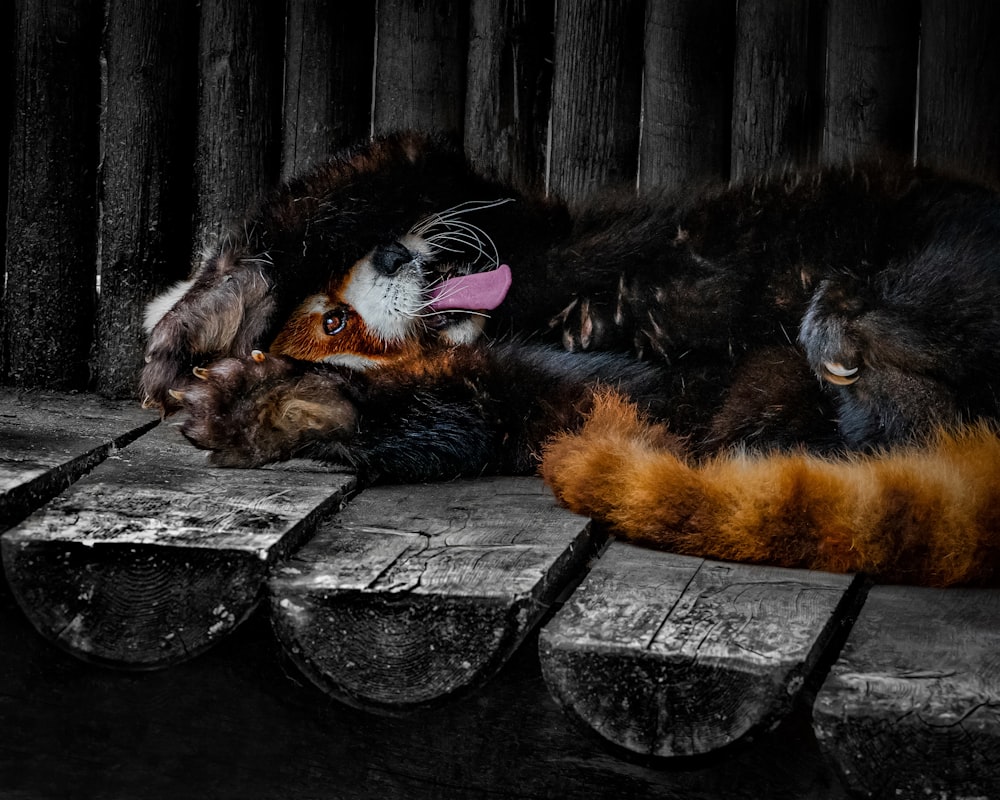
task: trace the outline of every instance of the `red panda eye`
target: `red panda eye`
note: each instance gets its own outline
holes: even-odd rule
[[[323,317],[322,324],[324,333],[329,336],[340,333],[346,326],[348,319],[348,313],[346,309],[341,308],[327,311]]]

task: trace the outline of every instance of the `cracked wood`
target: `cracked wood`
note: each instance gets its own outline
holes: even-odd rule
[[[118,452],[69,489],[6,533],[2,539],[3,560],[10,587],[35,627],[61,647],[82,658],[117,667],[152,668],[183,660],[209,647],[247,618],[261,597],[270,565],[306,536],[322,512],[335,506],[355,478],[307,462],[293,463],[257,470],[220,469],[209,466],[203,453],[189,446],[171,426],[161,426]]]
[[[862,796],[901,799],[935,796],[1000,797],[1000,624],[1000,594],[995,590],[937,589],[897,586],[874,587],[840,656],[816,699],[813,723],[821,746],[838,766],[847,784]]]
[[[616,746],[630,752],[656,756],[686,756],[707,753],[776,724],[791,710],[792,702],[829,641],[850,588],[850,576],[718,562],[645,550],[622,542],[613,542],[573,595],[540,633],[539,645],[542,668],[548,686],[567,711]]]
[[[498,670],[593,551],[588,521],[557,507],[540,480],[533,478],[497,478],[432,485],[379,487],[365,490],[335,519],[323,525],[309,544],[278,569],[271,583],[275,629],[293,661],[321,688],[348,702],[370,708],[392,710],[417,707],[480,684]]]
[[[15,392],[7,390],[0,393],[0,532],[9,527],[72,483],[106,457],[114,448],[123,446],[159,421],[155,414],[140,409],[132,402],[108,401],[92,395],[45,392]]]

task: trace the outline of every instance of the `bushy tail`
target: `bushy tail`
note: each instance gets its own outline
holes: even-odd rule
[[[875,455],[830,460],[799,453],[761,456],[732,453],[698,464],[684,456],[682,443],[662,426],[644,419],[633,404],[611,391],[598,397],[581,431],[558,435],[545,446],[541,472],[561,502],[571,509],[608,524],[615,533],[639,543],[697,556],[841,572],[865,572],[882,581],[936,585],[1000,583],[1000,439],[994,429],[983,424],[937,434],[928,444]]]

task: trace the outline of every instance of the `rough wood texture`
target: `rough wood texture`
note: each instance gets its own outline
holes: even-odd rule
[[[89,395],[57,394],[37,391],[22,393],[6,390],[0,392],[0,533],[64,489],[101,461],[116,447],[121,447],[156,424],[158,419],[152,412],[140,410],[135,404],[106,401]]]
[[[643,4],[640,0],[580,0],[557,4],[552,100],[549,190],[571,204],[577,204],[600,187],[619,184],[634,188],[637,176],[641,95],[642,52],[637,43],[642,41]]]
[[[631,753],[656,756],[688,756],[708,753],[772,726],[789,712],[793,701],[833,633],[852,580],[846,576],[716,562],[649,551],[614,541],[581,585],[540,634],[540,656],[546,683],[566,710],[613,744]]]
[[[199,76],[200,86],[195,181],[196,209],[194,251],[198,253],[205,241],[223,232],[257,202],[260,196],[276,184],[279,176],[283,25],[284,3],[258,3],[253,0],[202,0],[200,15],[199,54]]]
[[[933,797],[1000,797],[1000,597],[996,590],[938,590],[909,587],[875,587],[870,593],[844,649],[817,698],[813,722],[820,743],[840,769],[847,784],[862,796],[906,800]]]
[[[323,160],[338,148],[361,140],[369,133],[375,36],[375,0],[359,0],[349,3],[331,3],[326,0],[298,0],[287,5],[282,176],[288,178]]]
[[[173,281],[187,276],[190,265],[191,178],[190,124],[195,114],[195,51],[191,48],[178,48],[177,42],[191,40],[198,30],[195,4],[170,0],[113,0],[108,4],[103,50],[106,66],[106,98],[103,120],[103,160],[101,172],[101,287],[97,318],[95,372],[97,390],[108,397],[137,397],[145,337],[142,324],[145,303]]]
[[[464,141],[466,152],[476,168],[485,174],[524,190],[537,191],[543,189],[547,140],[547,123],[550,106],[554,0],[473,0],[470,6],[470,28]]]
[[[366,490],[281,568],[271,583],[275,629],[292,659],[318,686],[346,701],[367,707],[392,710],[414,708],[482,683],[500,668],[592,552],[588,521],[556,507],[549,491],[536,478],[501,478],[423,486],[386,487]]]
[[[529,638],[498,676],[472,698],[399,717],[372,715],[326,699],[279,660],[266,619],[259,614],[204,656],[172,669],[128,675],[92,668],[60,653],[38,637],[0,596],[0,729],[11,734],[0,737],[0,783],[6,800],[52,800],[56,798],[256,800],[469,800],[473,798],[577,800],[845,800],[834,775],[820,757],[804,713],[742,752],[729,754],[724,759],[681,770],[654,769],[608,755],[597,741],[575,730],[546,691],[538,670],[535,642]]]
[[[809,60],[810,2],[774,2],[770,0],[741,0],[738,4],[733,112],[731,175],[738,179],[756,171],[807,158],[813,143],[809,102],[811,94],[812,65]]]
[[[920,7],[912,0],[856,0],[826,4],[827,62],[823,140],[824,159],[840,160],[876,154],[882,149],[905,154],[913,150],[916,103],[918,45],[920,33]]]
[[[98,161],[98,117],[100,105],[99,47],[102,4],[99,0],[53,0],[47,3],[21,2],[15,4],[13,120],[9,153],[9,190],[7,211],[6,286],[0,320],[3,360],[2,374],[14,385],[54,388],[83,388],[87,380],[87,361],[94,315],[97,244],[96,170]]]
[[[310,531],[323,511],[333,508],[354,478],[305,463],[258,470],[224,470],[207,466],[204,454],[189,446],[170,425],[163,425],[114,455],[57,498],[2,536],[2,553],[9,586],[37,630],[63,648],[84,659],[118,667],[153,668],[183,660],[205,650],[243,621],[260,599],[269,567]]]
[[[736,0],[681,0],[677,2],[647,4],[646,15],[642,129],[640,156],[639,189],[644,191],[727,177],[729,170]]]
[[[921,69],[917,155],[925,163],[963,167],[985,177],[1000,181],[1000,105],[995,101],[1000,94],[1000,5],[994,0],[922,0]]]
[[[458,0],[400,0],[396,2],[378,4],[377,27],[378,32],[374,86],[374,131],[380,133],[404,129],[461,134],[464,113],[468,19],[467,4]]]

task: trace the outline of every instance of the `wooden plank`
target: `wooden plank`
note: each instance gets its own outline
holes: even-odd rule
[[[83,388],[88,377],[87,360],[92,338],[97,250],[96,172],[99,158],[98,119],[100,104],[99,50],[102,3],[98,0],[54,0],[49,3],[14,3],[14,52],[9,63],[13,70],[13,118],[8,166],[8,196],[4,302],[0,312],[0,348],[4,361],[2,372],[12,384],[26,387]]]
[[[397,716],[371,714],[333,702],[299,677],[279,655],[266,616],[259,614],[208,653],[177,668],[129,675],[92,668],[48,646],[0,596],[0,729],[12,734],[0,737],[0,786],[5,800],[52,800],[56,798],[190,798],[256,800],[295,798],[350,800],[464,800],[468,798],[590,800],[763,800],[846,800],[830,767],[822,760],[803,708],[793,726],[784,726],[718,762],[687,765],[685,769],[661,769],[608,755],[596,737],[582,736],[549,695],[539,673],[535,643],[530,637],[497,676],[471,698]]]
[[[917,154],[920,161],[945,167],[957,167],[989,179],[1000,180],[1000,106],[995,102],[1000,93],[1000,49],[996,46],[1000,33],[1000,5],[993,0],[922,0],[919,118],[917,132]]]
[[[681,0],[670,3],[649,3],[646,8],[645,61],[643,76],[643,106],[640,154],[639,189],[645,192],[713,179],[725,179],[729,172],[736,3],[732,0]]]
[[[529,192],[539,192],[543,189],[551,92],[552,28],[554,17],[554,0],[474,0],[470,5],[470,28],[464,142],[471,163],[480,173]]]
[[[199,253],[206,240],[223,233],[278,182],[279,172],[284,3],[261,3],[254,0],[202,0],[200,12],[199,51],[199,100],[195,171],[195,255]]]
[[[821,746],[839,768],[848,786],[865,797],[923,800],[928,797],[1000,797],[1000,601],[1000,591],[881,586],[872,589],[840,657],[818,695],[814,710],[814,727]]]
[[[851,579],[843,575],[716,562],[652,551],[613,541],[579,588],[541,632],[539,642],[542,670],[549,688],[568,712],[614,745],[630,753],[654,756],[688,756],[708,753],[775,725],[789,712],[794,699],[823,652],[840,618],[842,603],[849,602]]]
[[[355,479],[305,461],[256,470],[225,470],[208,466],[204,454],[187,444],[171,426],[161,426],[117,453],[54,500],[2,536],[2,554],[10,588],[36,629],[61,647],[81,658],[116,667],[151,669],[184,660],[208,648],[246,619],[260,599],[269,567],[308,534],[322,513],[333,508]]]
[[[196,112],[196,54],[193,48],[178,47],[178,42],[193,41],[197,33],[197,10],[192,0],[111,0],[108,5],[103,47],[106,84],[102,131],[104,153],[100,183],[101,289],[99,297],[94,361],[96,389],[107,396],[137,397],[145,340],[143,317],[146,303],[173,281],[185,277],[190,267],[191,173],[191,135]]]
[[[920,30],[920,7],[911,0],[856,0],[848,3],[826,3],[827,65],[823,140],[824,160],[835,161],[876,155],[885,150],[903,154],[913,152],[916,107],[917,65]]]
[[[812,139],[810,98],[820,96],[820,92],[810,90],[814,72],[809,58],[810,10],[816,5],[808,2],[773,2],[769,0],[741,0],[737,6],[735,71],[734,76],[731,176],[736,179],[794,161],[806,161],[813,143]]]
[[[106,457],[113,448],[123,447],[137,436],[156,425],[158,418],[153,412],[141,410],[136,404],[103,400],[92,395],[60,394],[37,391],[20,393],[4,389],[0,394],[0,532],[17,522],[68,486]]]
[[[320,688],[350,703],[375,709],[411,709],[484,683],[502,665],[593,551],[588,521],[559,508],[538,478],[495,478],[435,485],[373,488],[362,494],[279,569],[271,583],[275,630],[291,658]]]
[[[407,0],[403,2],[377,3],[377,45],[374,81],[374,132],[382,133],[408,129],[429,132],[444,132],[454,135],[461,134],[464,112],[468,25],[467,4],[458,0]]]
[[[573,2],[557,3],[550,136],[549,190],[573,206],[580,203],[597,190],[617,183],[634,189],[637,176],[641,101],[643,3],[639,0],[580,0]]]
[[[284,96],[282,177],[286,179],[320,162],[339,148],[363,139],[371,131],[372,73],[375,43],[375,0],[333,4],[323,0],[299,0],[287,4],[285,87]]]

